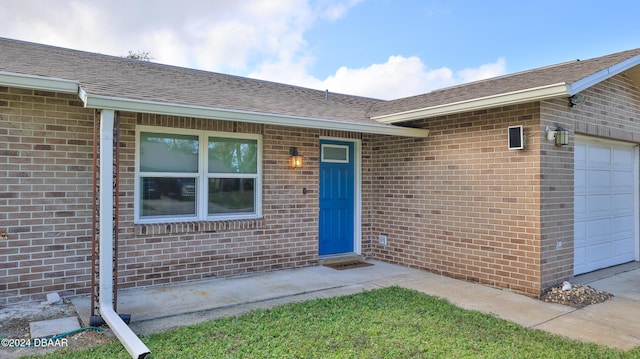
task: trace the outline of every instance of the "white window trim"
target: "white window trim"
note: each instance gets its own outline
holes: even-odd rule
[[[214,131],[205,131],[153,126],[137,126],[135,141],[135,167],[134,190],[134,224],[143,224],[168,223],[196,221],[215,221],[257,219],[262,217],[262,179],[263,175],[262,160],[263,147],[261,134],[237,133]],[[199,140],[198,172],[196,176],[196,188],[200,191],[196,199],[196,216],[187,215],[144,217],[140,216],[141,197],[140,164],[140,136],[141,132],[161,133],[197,136]],[[242,214],[208,215],[208,179],[210,175],[208,171],[208,137],[217,137],[257,140],[257,172],[254,185],[255,197],[255,213]],[[249,178],[244,174],[235,174],[231,173],[224,176],[230,178]],[[159,173],[153,174],[167,177],[176,176],[182,176],[175,173]]]

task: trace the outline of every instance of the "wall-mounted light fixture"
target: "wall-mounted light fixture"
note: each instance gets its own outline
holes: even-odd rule
[[[569,143],[569,131],[565,129],[559,127],[557,128],[556,129],[556,134],[555,143],[557,146],[568,145]]]
[[[297,148],[298,147],[290,147],[290,156],[289,163],[291,168],[302,168],[303,162],[302,156],[298,153]]]
[[[551,130],[548,126],[544,129],[547,135],[547,140],[551,141],[555,141],[555,145],[560,146],[569,144],[569,131],[560,127],[557,127],[556,130]]]
[[[577,105],[582,105],[586,100],[586,95],[579,93],[578,93],[569,97],[569,106],[572,107],[576,106]]]

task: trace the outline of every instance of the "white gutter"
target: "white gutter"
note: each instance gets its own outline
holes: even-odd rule
[[[113,176],[113,147],[114,111],[101,111],[100,132],[100,175],[99,179],[100,189],[100,197],[99,252],[99,313],[115,335],[134,359],[143,358],[150,354],[150,350],[130,328],[123,321],[113,308]]]
[[[80,88],[79,95],[87,108],[105,109],[134,112],[167,115],[193,117],[200,118],[287,126],[320,129],[342,130],[347,131],[408,137],[427,138],[430,130],[371,123],[349,122],[325,119],[302,117],[245,111],[174,104],[95,95],[90,95]]]
[[[568,85],[564,82],[550,85],[534,88],[467,100],[403,112],[386,115],[371,117],[377,121],[389,124],[450,114],[503,106],[542,100],[552,98],[563,96],[568,96]]]
[[[78,94],[79,82],[70,80],[48,77],[13,73],[0,71],[0,83],[4,86],[15,87],[20,88],[42,90],[60,92],[74,94]]]

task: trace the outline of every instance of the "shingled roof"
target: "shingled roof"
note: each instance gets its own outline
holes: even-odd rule
[[[69,92],[77,91],[87,107],[180,115],[189,115],[252,122],[264,121],[266,117],[281,124],[304,127],[333,128],[366,132],[426,137],[428,131],[383,124],[370,119],[365,115],[370,107],[381,100],[322,91],[272,82],[147,62],[8,39],[0,38],[0,76],[0,85],[30,86],[41,79],[59,79],[69,82]],[[27,77],[16,78],[16,73]]]
[[[93,108],[155,113],[252,122],[260,122],[314,128],[325,128],[394,135],[425,137],[429,131],[396,126],[391,124],[446,114],[573,95],[601,81],[625,71],[640,85],[640,49],[627,51],[583,61],[577,60],[438,90],[425,94],[390,101],[333,93],[278,83],[98,54],[8,39],[0,38],[0,86],[12,86],[48,89],[61,89],[70,93],[78,93],[86,107]]]
[[[367,115],[382,122],[393,123],[451,113],[539,100],[562,96],[571,96],[597,83],[624,71],[630,71],[630,75],[640,87],[640,66],[640,49],[636,49],[587,60],[577,60],[465,84],[433,91],[425,94],[384,102],[376,102]]]

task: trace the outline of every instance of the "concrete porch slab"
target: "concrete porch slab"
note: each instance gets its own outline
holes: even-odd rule
[[[321,266],[261,273],[240,277],[212,279],[184,284],[149,288],[135,288],[123,290],[119,293],[118,313],[132,315],[130,327],[137,333],[144,335],[227,316],[239,315],[257,308],[269,308],[291,302],[352,294],[367,290],[397,285],[443,298],[463,308],[492,314],[527,327],[540,329],[571,338],[626,350],[639,345],[640,321],[635,313],[640,313],[640,301],[635,300],[634,289],[640,279],[640,270],[632,270],[621,277],[609,276],[600,283],[589,283],[615,295],[614,299],[580,309],[549,303],[508,291],[437,275],[423,271],[371,260],[372,266],[339,271]],[[88,324],[90,309],[89,296],[71,298],[83,322]]]
[[[416,270],[376,261],[373,266],[340,271],[322,266],[318,266],[253,274],[248,276],[212,279],[183,284],[149,288],[139,288],[123,290],[118,293],[118,314],[132,314],[131,323],[166,317],[173,317],[190,313],[235,306],[242,304],[254,303],[318,292],[338,289],[350,286],[366,284],[376,280],[383,280],[388,276],[393,277],[422,273]],[[86,296],[71,299],[83,323],[88,324],[90,313],[90,298]],[[380,287],[374,284],[367,287]]]

